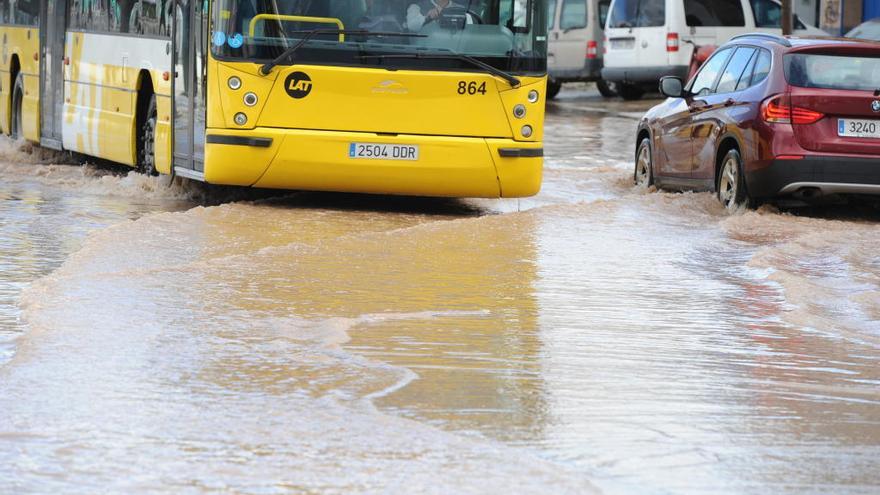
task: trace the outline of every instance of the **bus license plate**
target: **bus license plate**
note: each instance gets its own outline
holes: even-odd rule
[[[873,138],[880,139],[880,120],[839,119],[838,120],[838,135],[844,137]]]
[[[374,159],[397,160],[407,160],[414,161],[418,160],[419,148],[417,145],[398,145],[375,143],[350,143],[349,152],[349,157],[355,159]]]

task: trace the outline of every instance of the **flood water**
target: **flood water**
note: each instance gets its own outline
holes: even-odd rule
[[[781,212],[774,208],[728,215],[709,194],[642,192],[631,187],[633,136],[637,114],[651,103],[625,104],[565,91],[548,115],[544,190],[535,198],[519,200],[439,200],[294,193],[206,198],[204,189],[115,171],[62,165],[66,157],[28,154],[5,140],[0,147],[0,493],[595,493],[878,493],[880,482],[880,214],[869,208]]]

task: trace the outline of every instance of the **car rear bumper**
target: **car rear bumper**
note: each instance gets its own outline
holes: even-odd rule
[[[561,82],[570,82],[583,81],[587,82],[601,79],[602,59],[586,59],[583,68],[567,69],[548,69],[548,74],[551,79]]]
[[[689,66],[665,66],[643,67],[612,67],[604,66],[601,72],[601,77],[608,81],[642,85],[659,84],[660,77],[669,76],[675,76],[685,80],[688,74]]]
[[[769,166],[746,173],[746,184],[750,195],[756,198],[770,198],[795,194],[811,197],[833,194],[859,194],[880,195],[880,157],[866,158],[826,156],[824,157],[807,157],[795,160],[772,160]]]

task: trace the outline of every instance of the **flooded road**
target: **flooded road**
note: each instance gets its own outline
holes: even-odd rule
[[[86,168],[42,165],[62,157],[31,157],[3,143],[0,194],[0,350],[0,492],[339,493],[876,493],[880,488],[880,301],[879,214],[839,210],[793,215],[770,208],[729,216],[709,194],[643,193],[630,187],[633,117],[650,103],[608,103],[585,94],[565,92],[548,114],[544,189],[538,197],[520,200],[414,200],[319,194],[287,194],[209,206],[192,190],[153,179]]]

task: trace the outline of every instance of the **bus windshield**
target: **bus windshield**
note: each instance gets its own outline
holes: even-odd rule
[[[383,67],[442,70],[473,69],[473,65],[454,57],[400,57],[409,54],[438,55],[451,54],[468,56],[507,72],[541,74],[546,72],[546,0],[216,0],[213,9],[212,54],[220,60],[270,61],[305,39],[294,55],[282,63]]]

